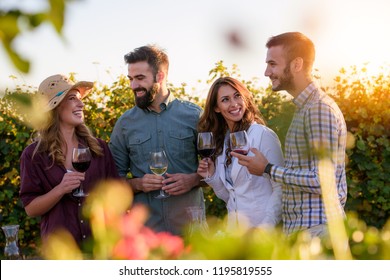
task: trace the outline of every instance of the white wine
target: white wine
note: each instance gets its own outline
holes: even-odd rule
[[[155,174],[157,175],[161,175],[165,174],[166,170],[167,172],[167,167],[150,167],[151,171]]]
[[[167,170],[168,166],[168,160],[164,150],[160,150],[162,151],[151,152],[150,155],[150,159],[149,166],[151,171],[156,175],[158,175],[163,176]],[[166,193],[162,188],[159,190],[159,194],[154,198],[159,199],[164,199],[170,196],[168,193]]]

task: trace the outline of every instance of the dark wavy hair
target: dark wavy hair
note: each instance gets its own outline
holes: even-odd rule
[[[164,50],[156,45],[147,45],[135,49],[123,56],[126,64],[131,64],[146,61],[153,71],[153,75],[157,75],[158,71],[164,70],[165,73],[168,73],[169,64],[169,60],[167,55]]]
[[[225,135],[229,129],[226,122],[222,115],[214,110],[217,106],[217,102],[218,92],[221,86],[226,85],[230,86],[240,93],[246,106],[246,110],[241,120],[235,124],[232,132],[243,130],[247,130],[253,122],[265,125],[265,122],[253,99],[253,95],[252,94],[243,83],[238,80],[231,77],[222,77],[214,81],[208,93],[204,111],[198,123],[198,132],[213,132],[216,144],[216,150],[213,157],[213,160],[222,153],[224,144]]]

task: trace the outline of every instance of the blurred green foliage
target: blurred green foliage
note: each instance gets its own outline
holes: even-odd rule
[[[26,12],[24,8],[19,8],[17,3],[12,7],[6,8],[3,5],[0,9],[0,41],[3,48],[13,64],[16,68],[24,73],[28,73],[30,68],[30,63],[28,59],[22,57],[22,55],[14,48],[14,40],[21,34],[35,29],[45,23],[48,23],[54,27],[59,36],[61,35],[62,29],[64,23],[66,3],[71,1],[69,0],[44,0],[47,4],[45,10],[34,12]]]
[[[349,71],[341,69],[340,76],[336,77],[336,87],[331,89],[334,97],[344,114],[349,132],[353,135],[354,141],[353,147],[347,151],[348,159],[347,169],[348,189],[348,198],[346,208],[355,212],[370,226],[382,227],[389,218],[390,214],[390,99],[390,76],[386,69],[382,69],[381,73],[375,76],[369,77],[365,68],[359,69],[352,67]]]
[[[192,249],[189,254],[184,258],[191,259],[196,259],[219,260],[227,259],[234,260],[250,260],[254,259],[275,260],[334,260],[335,256],[331,241],[329,237],[321,238],[312,238],[304,232],[297,233],[293,236],[289,237],[282,233],[281,228],[269,229],[257,229],[241,232],[237,231],[228,235],[219,233],[220,224],[216,223],[210,223],[210,234],[206,236],[199,233],[191,237],[189,241]],[[371,226],[367,226],[365,222],[358,219],[357,215],[353,213],[349,213],[345,223],[349,242],[343,249],[351,251],[352,259],[361,260],[390,260],[390,221],[381,229]]]
[[[336,100],[344,114],[349,132],[353,135],[348,153],[347,175],[349,190],[346,210],[356,213],[355,222],[350,228],[351,248],[354,258],[361,259],[390,258],[384,253],[383,240],[388,240],[388,228],[385,232],[385,223],[389,219],[390,207],[390,176],[388,172],[390,163],[389,133],[390,129],[390,89],[389,85],[390,75],[382,74],[376,77],[362,78],[365,70],[353,70],[349,71],[342,70],[333,87],[326,89]],[[24,254],[28,255],[39,247],[39,219],[27,217],[21,204],[18,195],[20,181],[19,174],[19,158],[23,149],[29,144],[33,130],[29,122],[36,111],[28,110],[30,103],[28,97],[34,96],[36,89],[31,87],[19,88],[7,92],[0,100],[0,155],[1,159],[0,172],[0,224],[20,224],[20,246]],[[96,85],[91,93],[84,99],[86,122],[96,136],[108,141],[115,122],[124,111],[134,106],[134,100],[126,77],[122,75],[111,85]],[[220,76],[232,76],[244,82],[252,92],[261,112],[268,124],[278,135],[283,144],[294,110],[294,106],[287,96],[272,91],[270,87],[261,88],[254,79],[248,81],[242,80],[235,64],[230,71],[220,60],[210,72],[209,84]],[[208,217],[220,221],[226,214],[225,204],[215,196],[211,188],[205,187],[205,197]],[[186,83],[176,87],[170,83],[170,89],[177,97],[191,101],[203,106],[205,99],[190,94]],[[236,240],[237,250],[242,248],[244,240]],[[4,244],[4,236],[0,235],[0,249]],[[243,256],[233,253],[231,258]],[[247,257],[255,257],[248,252]],[[326,251],[326,243],[322,248]],[[269,254],[265,258],[275,255]],[[276,254],[278,258],[284,256]],[[212,255],[205,258],[214,258]]]

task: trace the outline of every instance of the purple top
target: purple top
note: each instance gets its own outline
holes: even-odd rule
[[[32,159],[32,155],[37,143],[34,143],[25,148],[20,159],[20,171],[21,181],[20,198],[25,208],[34,199],[48,192],[60,183],[64,175],[67,171],[65,167],[55,164],[49,168],[52,162],[47,153],[36,154]],[[41,217],[41,237],[43,240],[51,233],[57,229],[62,228],[68,230],[78,244],[80,244],[91,235],[91,231],[89,223],[82,215],[83,198],[77,198],[70,193],[63,196],[59,202],[51,209]],[[104,156],[100,157],[93,157],[89,168],[85,175],[85,181],[83,181],[83,185],[86,192],[90,192],[97,182],[102,179],[119,178],[111,153],[106,143],[102,139],[97,139],[103,150]]]

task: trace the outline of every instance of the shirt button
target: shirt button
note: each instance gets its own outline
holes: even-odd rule
[[[80,208],[81,204],[81,203],[79,203],[78,205]]]
[[[81,236],[83,237],[84,240],[86,237],[86,235]]]
[[[83,220],[80,220],[80,223],[83,223]]]

